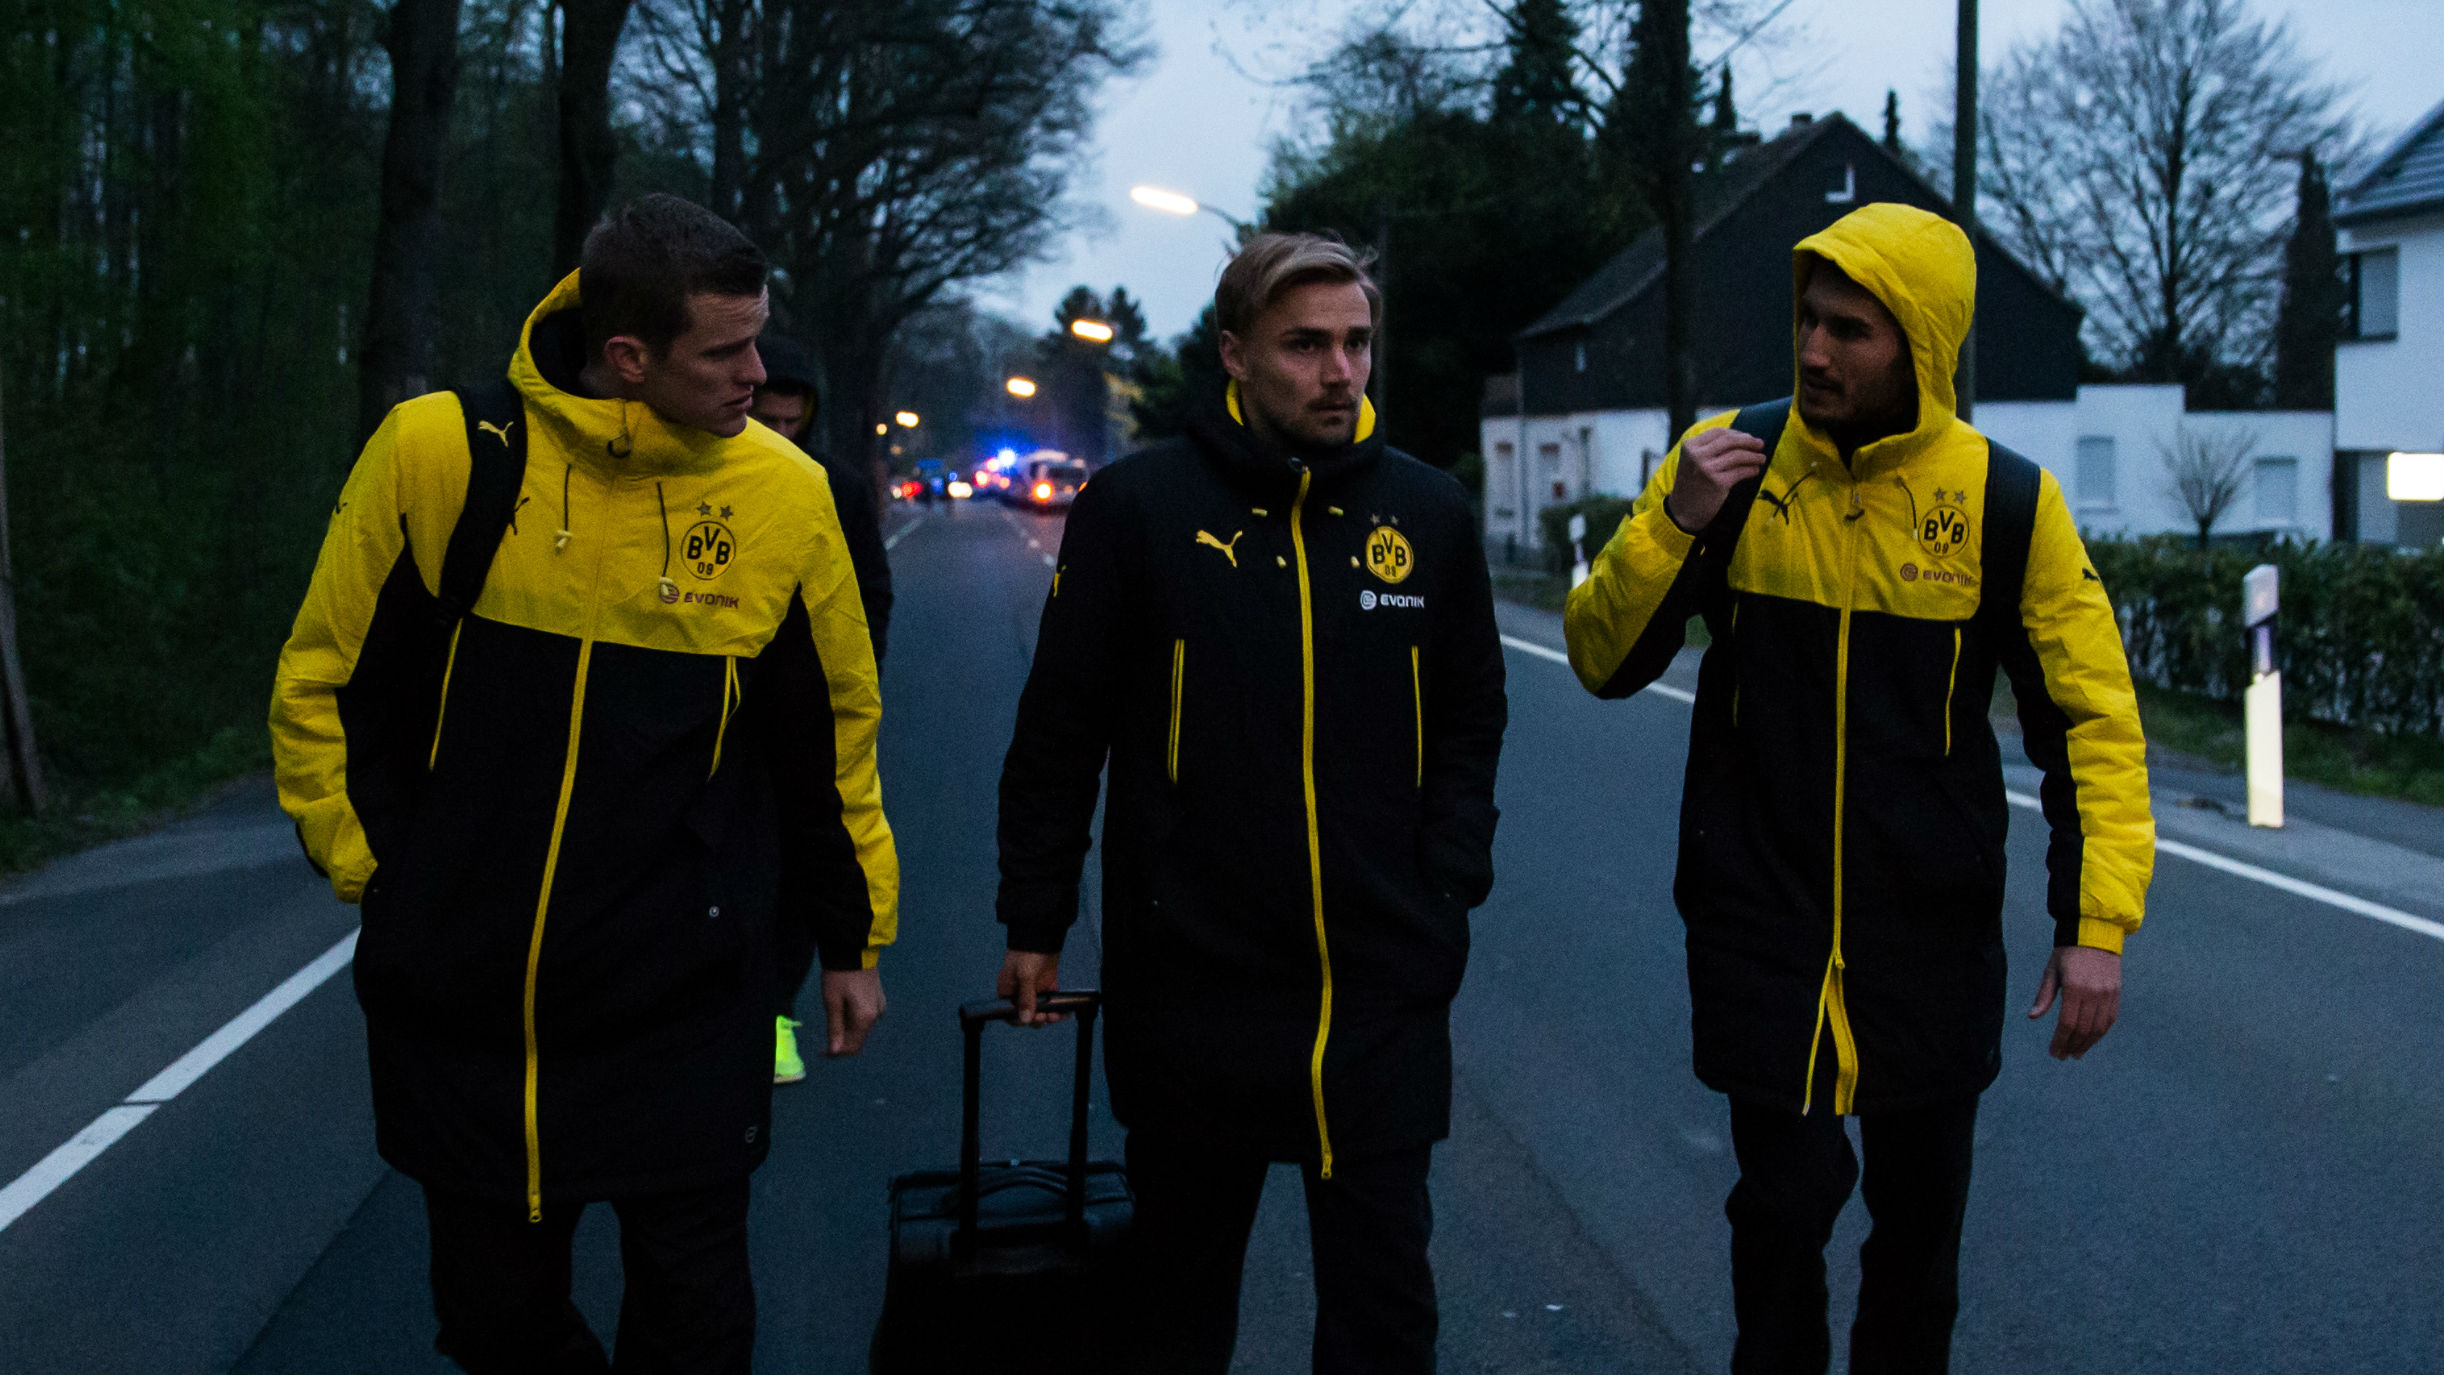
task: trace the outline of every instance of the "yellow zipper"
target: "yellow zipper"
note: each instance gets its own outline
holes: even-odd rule
[[[428,758],[428,773],[437,767],[438,749],[441,737],[443,719],[446,715],[446,704],[455,662],[455,656],[464,622],[463,618],[453,625],[445,665],[445,672],[441,687],[431,748]]]
[[[1833,1111],[1840,1116],[1853,1112],[1858,1069],[1856,1048],[1847,1014],[1843,976],[1845,967],[1841,944],[1844,909],[1844,838],[1846,805],[1847,671],[1858,547],[1857,518],[1846,522],[1846,567],[1837,644],[1836,685],[1836,756],[1833,805],[1832,866],[1832,944],[1821,992],[1817,1028],[1811,1035],[1807,1082],[1803,1095],[1803,1115],[1811,1111],[1816,1059],[1824,1029],[1830,1024],[1837,1061]],[[1860,498],[1854,487],[1852,502],[1856,512]]]
[[[1302,772],[1310,865],[1310,884],[1314,926],[1322,980],[1318,1030],[1311,1058],[1311,1084],[1320,1148],[1320,1178],[1332,1178],[1333,1157],[1324,1101],[1323,1068],[1332,1015],[1333,983],[1324,914],[1320,866],[1320,837],[1314,763],[1315,715],[1315,674],[1313,620],[1309,566],[1303,539],[1303,505],[1311,480],[1311,473],[1302,469],[1290,519],[1299,588],[1302,666]]]
[[[708,780],[718,771],[727,724],[740,697],[736,656],[725,656],[725,677],[721,712],[708,775]]]
[[[1169,782],[1177,783],[1178,779],[1178,762],[1184,674],[1184,638],[1175,639],[1171,681],[1170,716],[1167,752]]]
[[[1416,786],[1422,788],[1423,751],[1422,676],[1419,646],[1411,645],[1412,680],[1416,727]]]
[[[1957,674],[1962,644],[1961,629],[1956,625],[1952,630],[1953,650],[1944,705],[1945,756],[1949,758],[1953,748],[1953,731],[1951,713],[1957,685]]]

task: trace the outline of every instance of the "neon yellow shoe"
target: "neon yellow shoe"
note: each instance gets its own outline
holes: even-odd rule
[[[773,1082],[777,1085],[793,1084],[804,1080],[806,1072],[805,1065],[798,1049],[795,1030],[802,1023],[786,1016],[776,1016],[776,1048]]]

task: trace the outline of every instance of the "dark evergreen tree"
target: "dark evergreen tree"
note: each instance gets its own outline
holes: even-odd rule
[[[1518,0],[1505,14],[1507,61],[1495,76],[1491,109],[1495,123],[1505,125],[1534,122],[1557,126],[1575,126],[1584,104],[1573,67],[1580,26],[1561,0]]]
[[[1738,117],[1733,94],[1733,75],[1727,62],[1722,70],[1720,83],[1712,105],[1712,114],[1708,130],[1708,166],[1710,171],[1718,169],[1738,142]]]
[[[2313,149],[2302,154],[2294,226],[2286,246],[2283,290],[2276,323],[2274,403],[2279,410],[2331,410],[2334,404],[2334,355],[2345,305],[2327,179]]]
[[[1884,148],[1897,156],[1905,156],[1906,152],[1901,133],[1901,118],[1897,91],[1888,88],[1887,99],[1884,106],[1882,143]]]

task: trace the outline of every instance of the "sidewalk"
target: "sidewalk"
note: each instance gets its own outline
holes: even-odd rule
[[[2444,918],[2444,810],[2404,801],[2351,795],[2295,780],[2285,786],[2286,826],[2279,830],[2254,828],[2245,823],[2245,779],[2203,761],[2150,745],[2148,761],[2152,808],[2160,837],[2181,841],[2284,874],[2364,896],[2428,918]],[[1498,600],[1496,618],[1503,634],[1558,650],[1564,647],[1560,615]],[[1994,722],[2002,745],[2007,787],[2036,794],[2042,775],[2021,754],[2017,719],[1999,715]],[[1700,651],[1684,650],[1661,681],[1668,686],[1693,692]]]

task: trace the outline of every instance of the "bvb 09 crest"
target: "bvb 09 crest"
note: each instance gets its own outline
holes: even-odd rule
[[[1961,506],[1951,501],[1939,499],[1938,503],[1927,509],[1919,519],[1918,539],[1924,552],[1935,558],[1945,558],[1960,554],[1968,543],[1971,531],[1970,517]]]
[[[1398,584],[1411,574],[1414,567],[1413,551],[1407,540],[1391,525],[1381,525],[1373,528],[1366,541],[1365,556],[1368,570],[1386,583]]]
[[[735,554],[735,540],[731,531],[719,521],[701,521],[689,528],[682,540],[680,552],[691,572],[701,580],[711,580],[718,577],[728,566]]]

